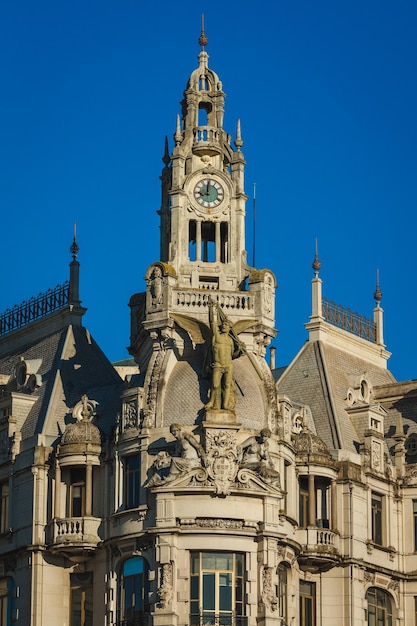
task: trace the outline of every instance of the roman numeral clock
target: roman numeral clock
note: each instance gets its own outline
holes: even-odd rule
[[[200,209],[202,208],[211,213],[214,210],[220,210],[225,200],[225,196],[226,196],[224,188],[221,182],[216,178],[212,176],[206,176],[200,178],[195,184],[193,190],[193,198]]]

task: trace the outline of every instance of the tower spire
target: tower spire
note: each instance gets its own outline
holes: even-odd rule
[[[314,277],[312,280],[312,314],[311,319],[322,319],[323,315],[322,310],[322,282],[319,276],[319,271],[321,267],[321,263],[319,259],[318,250],[318,240],[316,237],[315,246],[315,256],[312,265],[314,272]]]
[[[204,25],[204,13],[202,13],[202,21],[201,34],[199,38],[198,42],[201,46],[202,50],[204,51],[205,46],[207,46],[208,42],[208,40],[205,34]]]
[[[317,278],[319,271],[321,267],[321,263],[319,259],[318,250],[318,240],[316,237],[315,244],[315,255],[312,267]]]
[[[79,293],[79,270],[80,264],[77,260],[77,256],[79,251],[79,248],[76,237],[76,222],[74,222],[74,230],[73,241],[70,247],[70,251],[73,259],[70,264],[70,270],[69,293],[69,304],[80,304]]]

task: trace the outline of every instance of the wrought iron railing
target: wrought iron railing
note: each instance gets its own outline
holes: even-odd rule
[[[232,612],[223,612],[217,613],[209,611],[204,611],[194,614],[190,614],[189,626],[247,626],[248,618],[244,616],[237,615]]]
[[[29,323],[41,318],[62,308],[68,304],[69,300],[69,281],[65,283],[47,291],[4,311],[0,316],[0,336],[4,335],[24,326]]]
[[[373,320],[359,314],[332,301],[323,298],[322,304],[323,318],[329,323],[337,327],[352,333],[359,337],[375,343],[376,341],[376,326]]]
[[[133,617],[120,620],[116,621],[117,626],[148,626],[149,622],[149,614],[145,613],[143,613],[138,616]]]

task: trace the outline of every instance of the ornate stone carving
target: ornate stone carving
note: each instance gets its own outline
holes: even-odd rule
[[[277,611],[278,605],[278,599],[273,591],[272,578],[273,568],[264,566],[262,572],[262,581],[261,602],[265,607],[273,612]]]
[[[137,401],[133,400],[123,404],[123,430],[125,431],[134,428],[138,428],[138,410]]]
[[[149,428],[155,425],[156,401],[157,401],[158,385],[163,362],[166,351],[161,344],[154,357],[152,365],[149,369],[150,371],[150,375],[148,381],[147,408],[144,411],[143,428]],[[155,341],[158,339],[155,336]]]
[[[219,518],[196,518],[195,522],[198,527],[207,528],[235,529],[239,529],[243,528],[244,524],[243,520],[238,520]]]
[[[372,468],[378,471],[382,471],[382,447],[380,442],[376,441],[372,441],[371,452],[371,458]]]
[[[163,273],[160,267],[158,265],[154,267],[153,271],[149,280],[149,287],[151,295],[151,303],[152,307],[157,307],[163,304]]]
[[[85,420],[91,421],[96,414],[96,406],[98,405],[98,401],[90,400],[86,394],[84,394],[79,402],[73,407],[72,412],[73,417],[79,422]]]
[[[370,571],[366,570],[364,572],[364,581],[371,584],[371,585],[375,584],[375,576],[373,572],[368,572]]]
[[[214,483],[217,495],[227,495],[236,476],[238,469],[238,461],[236,449],[236,433],[234,430],[212,429],[206,429],[206,453],[205,462],[208,475]]]
[[[157,592],[160,608],[165,609],[170,603],[173,597],[172,574],[172,563],[164,563],[161,568],[161,583],[157,590]]]
[[[242,469],[249,469],[255,472],[261,477],[264,482],[280,487],[280,477],[279,473],[275,468],[269,452],[269,443],[268,441],[271,436],[271,431],[266,428],[261,430],[258,436],[253,436],[249,438],[238,447],[238,453],[239,467]]]
[[[204,458],[204,451],[197,440],[193,435],[182,430],[180,424],[171,424],[170,431],[176,439],[176,449],[171,457],[166,450],[159,452],[153,464],[154,473],[147,483],[147,487],[152,487],[171,482],[183,475],[187,475],[191,470],[201,467],[201,459]],[[164,471],[168,468],[168,472]]]

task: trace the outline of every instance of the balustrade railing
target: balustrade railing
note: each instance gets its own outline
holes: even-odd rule
[[[374,321],[347,308],[341,306],[332,301],[323,298],[322,305],[323,318],[329,323],[337,327],[347,331],[359,337],[375,343],[376,341],[376,327]]]
[[[0,336],[4,335],[24,326],[29,323],[41,318],[62,308],[68,304],[69,300],[69,281],[65,283],[38,295],[11,308],[5,310],[0,316]]]
[[[219,131],[217,128],[209,126],[201,126],[195,128],[193,132],[194,134],[194,144],[197,144],[203,142],[207,143],[216,142],[219,140]]]
[[[234,292],[229,293],[225,292],[217,292],[214,290],[210,290],[210,293],[203,292],[196,290],[197,291],[191,290],[176,290],[176,305],[181,308],[188,309],[200,310],[208,307],[209,302],[214,300],[226,311],[228,310],[245,311],[246,313],[253,312],[253,299],[249,294],[244,292],[238,295]]]
[[[58,544],[64,542],[69,545],[73,544],[77,545],[86,543],[89,545],[97,545],[100,540],[98,532],[101,521],[100,518],[90,517],[73,517],[71,518],[60,518],[52,520],[51,528],[52,532],[51,543]]]

